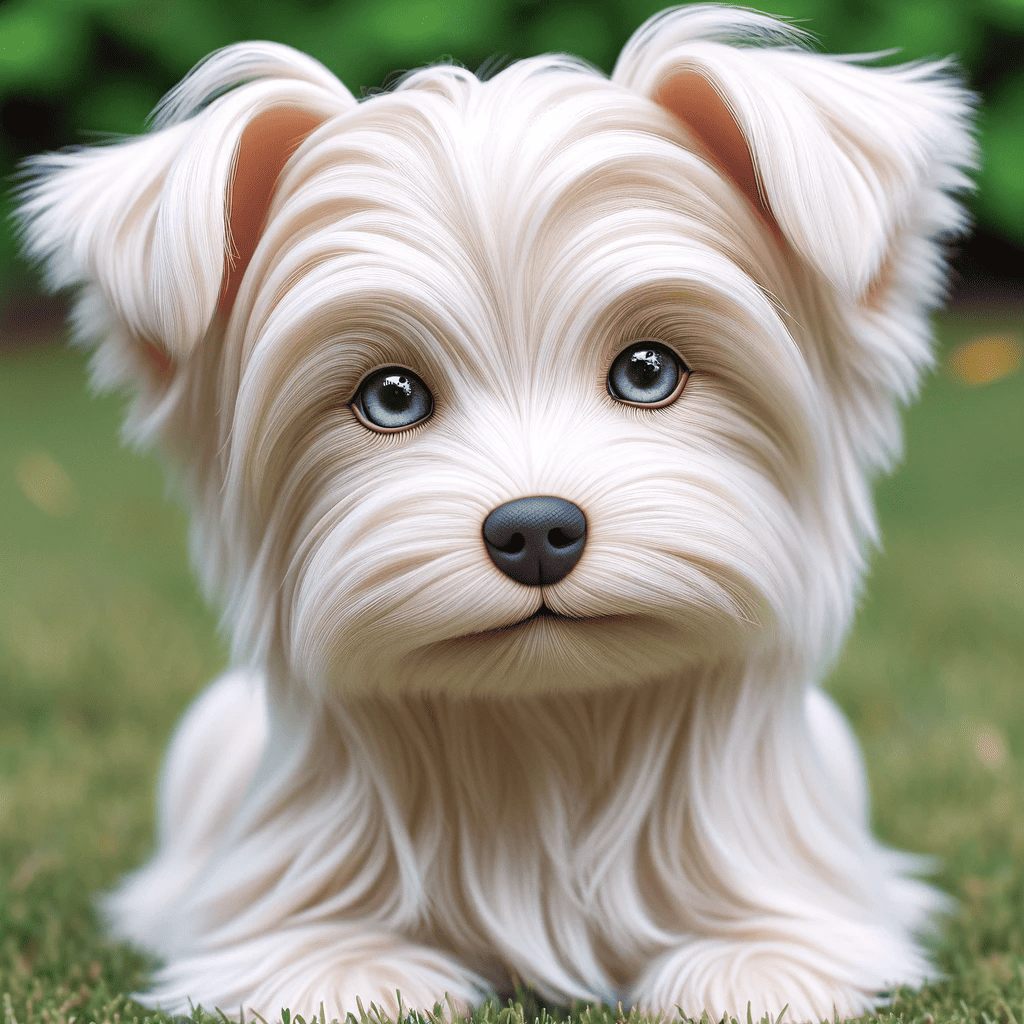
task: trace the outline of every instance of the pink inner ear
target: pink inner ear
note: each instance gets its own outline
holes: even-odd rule
[[[166,382],[170,378],[174,364],[171,356],[164,349],[147,339],[143,339],[142,344],[143,353],[153,373],[158,380]]]
[[[706,78],[695,72],[684,72],[674,76],[659,89],[655,101],[673,114],[704,146],[710,158],[747,198],[772,232],[779,244],[783,244],[783,236],[759,188],[752,158],[746,141],[723,99]]]
[[[278,178],[287,160],[304,140],[323,120],[305,111],[292,108],[277,108],[269,111],[252,122],[243,132],[239,145],[234,176],[229,193],[229,226],[233,257],[227,258],[218,309],[225,317],[231,311],[242,278],[258,243]]]

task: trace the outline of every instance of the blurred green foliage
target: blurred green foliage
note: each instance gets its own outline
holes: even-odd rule
[[[218,47],[239,39],[264,38],[288,43],[309,52],[331,68],[355,92],[381,84],[390,72],[448,57],[474,68],[494,54],[516,58],[550,50],[572,51],[609,71],[624,40],[645,18],[667,4],[661,0],[220,0],[0,0],[0,175],[8,177],[18,159],[38,150],[87,141],[98,133],[138,133],[155,103],[199,58]],[[891,60],[957,54],[971,84],[985,96],[981,130],[984,159],[975,209],[982,226],[1024,247],[1024,0],[766,0],[760,5],[769,12],[802,21],[828,51],[861,52],[898,48]],[[9,228],[0,229],[0,285],[15,269],[15,246]],[[10,211],[10,194],[0,199],[0,217]]]

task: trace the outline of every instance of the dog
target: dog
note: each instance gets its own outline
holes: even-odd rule
[[[157,852],[106,899],[112,931],[162,958],[146,1001],[177,1013],[193,1004],[277,1017],[282,1007],[339,1017],[373,1001],[383,1011],[471,1006],[522,981],[549,1001],[600,1000],[696,1017],[787,1012],[792,1021],[861,1015],[896,985],[919,985],[933,973],[921,938],[944,903],[915,857],[887,849],[871,836],[864,771],[851,728],[819,684],[839,656],[877,535],[871,484],[901,453],[901,413],[933,359],[929,315],[943,297],[946,240],[965,229],[961,195],[975,160],[971,95],[944,62],[881,67],[869,58],[820,55],[795,28],[749,10],[701,5],[664,11],[636,30],[609,78],[567,55],[519,60],[483,82],[459,66],[428,66],[360,102],[315,60],[275,43],[234,44],[209,56],[161,102],[151,131],[135,139],[35,158],[20,200],[24,245],[54,288],[82,285],[74,320],[99,389],[128,388],[127,439],[159,449],[190,511],[193,564],[232,644],[232,667],[188,709],[169,746],[160,783]]]

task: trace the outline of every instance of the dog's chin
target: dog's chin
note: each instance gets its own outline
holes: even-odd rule
[[[718,629],[714,638],[706,631],[645,614],[625,614],[578,617],[561,614],[542,604],[536,611],[519,621],[423,645],[404,659],[389,689],[466,696],[504,697],[599,690],[626,685],[632,686],[683,674],[740,639],[733,634],[728,645]]]

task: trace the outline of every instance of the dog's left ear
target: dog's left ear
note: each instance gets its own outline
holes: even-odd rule
[[[797,255],[848,299],[861,299],[881,274],[890,247],[905,228],[930,238],[963,230],[964,213],[949,193],[971,187],[963,171],[975,164],[975,145],[968,125],[974,98],[941,63],[917,63],[892,68],[866,67],[860,58],[826,56],[806,51],[800,31],[753,11],[696,4],[657,15],[641,26],[623,49],[611,79],[655,100],[679,119]]]
[[[86,286],[76,314],[80,335],[97,346],[99,359],[122,367],[109,378],[153,380],[188,360],[219,312],[227,317],[246,267],[256,247],[279,175],[291,155],[318,126],[355,105],[355,100],[340,81],[315,60],[282,45],[256,42],[228,46],[203,61],[161,102],[152,132],[119,143],[35,157],[26,164],[20,217],[25,253],[43,264],[50,287]]]

